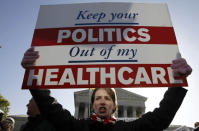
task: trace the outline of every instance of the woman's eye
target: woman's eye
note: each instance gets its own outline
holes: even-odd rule
[[[107,97],[104,98],[107,100],[111,100],[111,98]]]
[[[95,97],[95,100],[99,100],[100,98],[101,97],[97,97],[96,99]]]

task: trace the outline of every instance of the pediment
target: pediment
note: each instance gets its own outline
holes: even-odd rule
[[[82,96],[88,96],[89,90],[87,88],[86,90],[82,90],[80,91],[74,92],[75,95]]]
[[[118,99],[128,99],[137,100],[141,100],[145,101],[148,99],[146,97],[142,96],[127,90],[121,88],[117,88],[115,89],[118,97]]]
[[[121,88],[115,88],[118,98],[119,99],[125,99],[140,100],[145,101],[148,99],[145,97],[132,92],[126,90]],[[89,92],[91,93],[89,94],[92,94],[92,90],[91,90],[85,89],[87,90],[83,90],[75,92],[73,93],[77,96],[88,96]]]

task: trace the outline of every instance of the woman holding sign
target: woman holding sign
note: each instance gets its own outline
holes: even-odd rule
[[[68,110],[62,108],[62,105],[56,102],[54,98],[50,96],[50,90],[31,90],[31,93],[37,104],[42,115],[48,120],[55,126],[57,130],[66,131],[126,131],[160,131],[167,128],[170,124],[173,119],[183,100],[186,94],[187,90],[181,87],[170,87],[166,92],[163,99],[160,103],[160,107],[153,110],[153,112],[149,112],[145,114],[140,118],[134,121],[130,122],[118,121],[114,118],[114,114],[117,109],[117,97],[114,89],[110,88],[96,88],[93,92],[91,99],[91,106],[94,113],[87,119],[76,119],[72,116]],[[190,66],[186,63],[185,59],[180,58],[173,61],[172,67],[173,71],[175,77],[186,77],[191,74],[192,70]],[[34,63],[39,56],[38,52],[34,51],[31,47],[24,55],[22,62],[22,65],[25,69],[29,65]]]

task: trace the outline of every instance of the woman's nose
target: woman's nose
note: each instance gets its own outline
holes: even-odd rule
[[[105,103],[105,99],[103,98],[99,101],[101,102],[99,103],[104,105]]]

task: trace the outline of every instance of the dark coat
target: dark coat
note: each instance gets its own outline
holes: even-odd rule
[[[55,129],[51,123],[45,119],[40,115],[38,115],[34,117],[28,117],[28,121],[23,125],[21,126],[20,131],[55,131]]]
[[[194,131],[199,131],[199,127],[198,126],[195,130],[194,128]]]
[[[62,107],[59,103],[55,102],[55,99],[49,95],[51,91],[47,90],[31,90],[31,92],[36,102],[39,107],[40,111],[46,118],[48,120],[55,126],[57,130],[62,131],[161,131],[169,126],[174,117],[182,102],[187,91],[186,89],[179,87],[172,87],[167,90],[162,101],[160,103],[160,107],[155,109],[154,110],[153,112],[149,112],[145,114],[140,118],[134,121],[130,122],[118,121],[113,125],[105,125],[101,123],[96,121],[92,121],[91,119],[82,120],[78,120],[73,117],[68,110],[62,108]]]

